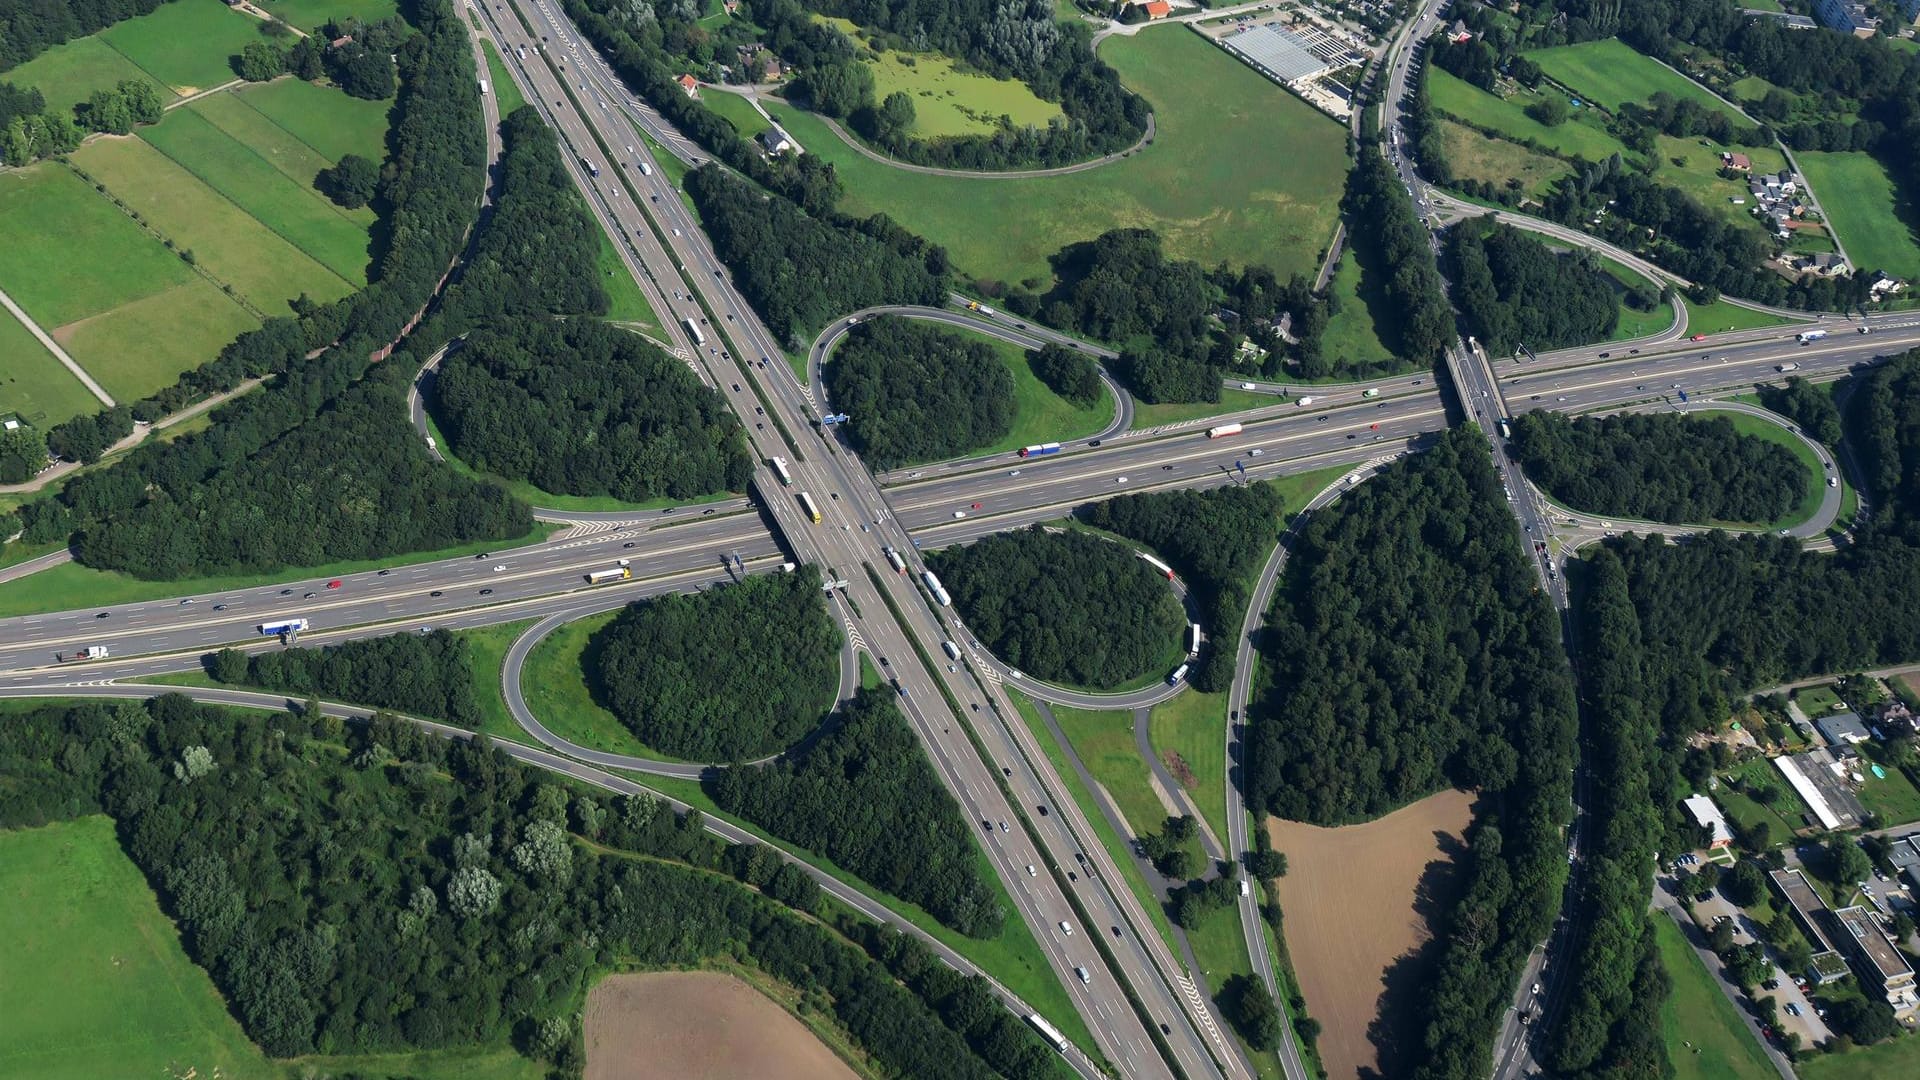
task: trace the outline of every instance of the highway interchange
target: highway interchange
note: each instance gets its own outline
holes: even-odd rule
[[[817,526],[764,470],[750,500],[612,514],[538,513],[565,528],[544,543],[381,570],[0,620],[0,693],[143,693],[139,688],[89,685],[193,668],[200,654],[219,646],[278,647],[254,628],[281,617],[308,619],[307,644],[427,627],[459,628],[538,618],[551,625],[648,596],[724,583],[734,574],[773,571],[785,557],[819,564],[849,583],[831,599],[836,619],[902,683],[904,709],[969,820],[986,824],[983,847],[1107,1058],[1126,1075],[1248,1076],[1252,1069],[1153,927],[1001,688],[1007,669],[977,651],[948,671],[939,643],[971,640],[953,613],[930,604],[912,578],[887,572],[884,544],[909,554],[1056,517],[1087,501],[1140,490],[1207,487],[1339,465],[1361,470],[1417,447],[1463,414],[1426,373],[1334,386],[1261,384],[1276,403],[1228,416],[1133,433],[1131,403],[1117,388],[1116,424],[1045,459],[962,459],[875,477],[814,421],[829,408],[785,363],[776,342],[736,291],[636,126],[690,162],[705,157],[632,98],[557,12],[539,1],[478,7],[516,78],[570,148],[569,169],[662,319],[674,350],[735,406],[761,459],[783,455],[824,512]],[[1579,412],[1657,406],[1782,379],[1781,364],[1822,379],[1920,343],[1912,317],[1877,317],[1868,336],[1839,325],[1825,340],[1799,345],[1796,325],[1684,342],[1676,329],[1648,340],[1553,353],[1525,365],[1457,349],[1454,377],[1467,408],[1489,433],[1500,417],[1539,407]],[[1055,340],[1104,356],[1103,348],[959,306],[899,313],[966,326],[1027,346]],[[1499,462],[1528,533],[1543,538],[1557,523],[1495,441]],[[1241,913],[1257,968],[1272,978],[1251,897]],[[54,654],[93,644],[108,647],[113,660],[63,668]],[[630,561],[636,580],[593,588],[586,573]],[[1247,851],[1246,818],[1229,784],[1231,850]],[[812,369],[847,326],[842,318],[807,350]],[[1205,428],[1235,418],[1246,426],[1237,437],[1209,440]],[[1262,573],[1262,597],[1279,577],[1284,547]],[[538,764],[574,771],[589,766],[549,753]],[[1174,690],[1157,686],[1119,703],[1149,702]],[[1265,603],[1257,599],[1242,630],[1241,651]],[[704,346],[685,335],[685,319],[706,327]],[[1244,709],[1251,688],[1236,683],[1232,701]],[[1303,1080],[1297,1056],[1285,1056],[1289,1078]],[[605,151],[633,147],[617,168]],[[1561,578],[1545,578],[1564,608]]]

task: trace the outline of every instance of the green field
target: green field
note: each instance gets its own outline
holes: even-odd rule
[[[97,399],[10,313],[0,309],[0,356],[6,359],[0,367],[0,417],[18,414],[19,418],[42,431],[73,416],[96,411],[101,407]]]
[[[1670,994],[1660,1007],[1661,1030],[1675,1080],[1765,1080],[1776,1075],[1764,1052],[1748,1032],[1740,1016],[1687,941],[1683,932],[1665,912],[1651,912],[1659,956],[1672,984]]]
[[[171,0],[149,14],[124,21],[102,31],[97,36],[145,72],[183,96],[237,79],[229,61],[249,43],[263,39],[264,22],[227,7],[221,0]]]
[[[1190,688],[1169,701],[1153,707],[1149,722],[1150,743],[1176,781],[1181,783],[1213,834],[1224,844],[1227,836],[1225,800],[1225,752],[1227,694],[1204,694]],[[1217,646],[1232,647],[1228,640],[1238,628],[1210,634]],[[1190,785],[1175,764],[1166,759],[1174,755],[1193,779]]]
[[[1169,254],[1203,263],[1266,264],[1281,276],[1312,272],[1332,231],[1348,165],[1343,128],[1190,32],[1157,30],[1105,41],[1100,55],[1153,104],[1157,126],[1156,142],[1130,158],[1067,176],[1012,180],[920,175],[868,160],[831,135],[818,120],[784,104],[769,108],[810,152],[834,164],[847,190],[840,209],[860,216],[883,210],[909,229],[949,249],[957,267],[971,276],[1010,282],[1051,279],[1047,258],[1068,243],[1091,239],[1115,227],[1148,227],[1162,234]]]
[[[483,38],[481,44],[486,56],[492,92],[496,97],[499,114],[503,119],[526,103],[524,97],[492,40]]]
[[[660,322],[632,274],[620,259],[605,231],[596,229],[599,242],[597,265],[602,276],[602,285],[609,295],[610,305],[607,318],[612,321],[638,324],[658,330]]]
[[[1097,404],[1090,408],[1080,408],[1060,397],[1035,376],[1025,350],[1009,343],[968,332],[967,337],[978,339],[990,345],[1013,377],[1015,408],[1014,426],[1007,436],[978,452],[989,454],[1010,452],[1023,446],[1049,441],[1067,441],[1091,435],[1103,430],[1113,420],[1115,405],[1112,395],[1104,390]]]
[[[1383,362],[1393,360],[1391,351],[1379,336],[1378,327],[1391,313],[1382,295],[1379,281],[1363,272],[1353,249],[1349,246],[1344,251],[1329,285],[1330,292],[1337,298],[1338,309],[1329,319],[1322,336],[1322,353],[1335,359],[1336,367]],[[1336,370],[1335,378],[1346,377]]]
[[[1861,744],[1859,749],[1870,762],[1881,766],[1886,776],[1875,776],[1870,769],[1863,770],[1864,782],[1858,794],[1864,808],[1878,816],[1883,826],[1903,825],[1920,819],[1920,793],[1904,773],[1894,766],[1878,741]]]
[[[919,54],[909,57],[890,51],[867,63],[875,78],[875,100],[882,101],[893,92],[906,92],[915,105],[915,121],[908,131],[917,138],[990,134],[999,129],[999,118],[1006,115],[1016,128],[1027,126],[1045,127],[1052,120],[1063,115],[1059,105],[1039,98],[1022,82],[959,70],[952,59],[938,54]]]
[[[377,21],[394,15],[397,11],[397,0],[254,0],[258,6],[294,26],[306,30],[315,30],[331,18],[357,17],[363,21]]]
[[[1150,404],[1136,403],[1133,423],[1130,430],[1139,431],[1162,425],[1244,411],[1274,405],[1280,400],[1271,395],[1249,392],[1236,389],[1222,389],[1220,400],[1215,403],[1201,402]]]
[[[504,1047],[270,1061],[247,1039],[209,979],[184,953],[174,924],[164,915],[142,873],[121,851],[111,818],[95,816],[30,830],[0,831],[0,930],[9,942],[9,978],[0,980],[0,1013],[7,1017],[8,1038],[0,1041],[0,1075],[57,1080],[112,1076],[289,1078],[327,1072],[491,1080],[528,1080],[543,1075],[543,1068]]]
[[[1863,152],[1830,153],[1808,151],[1796,155],[1805,175],[1854,265],[1862,271],[1881,269],[1904,278],[1920,277],[1920,243],[1916,243],[1915,228],[1896,213],[1897,197],[1890,174],[1877,159]]]
[[[1803,1080],[1907,1080],[1920,1073],[1920,1039],[1909,1035],[1868,1047],[1851,1049],[1847,1053],[1834,1055],[1814,1054],[1797,1064],[1796,1071]]]
[[[174,383],[180,374],[205,363],[241,332],[259,325],[252,315],[214,285],[197,276],[183,284],[61,328],[53,333],[63,346],[117,401],[135,401]]]
[[[1138,753],[1133,733],[1133,717],[1130,711],[1090,711],[1055,705],[1050,708],[1062,732],[1068,737],[1088,771],[1102,787],[1135,836],[1158,831],[1169,813],[1152,788],[1149,769]]]
[[[728,121],[742,137],[752,138],[771,126],[768,120],[759,113],[744,95],[710,89],[702,95],[702,102],[706,108]]]
[[[1773,315],[1719,300],[1707,305],[1700,305],[1688,300],[1682,295],[1681,299],[1688,313],[1687,332],[1714,334],[1788,324],[1796,320]]]
[[[196,279],[192,271],[124,214],[59,163],[49,162],[0,174],[0,284],[46,331]]]
[[[160,81],[148,75],[119,52],[97,37],[89,36],[65,42],[6,73],[6,80],[17,86],[40,89],[49,107],[57,111],[68,111],[85,100],[96,90],[110,88],[125,80],[138,80],[154,84],[165,101],[175,96]]]
[[[1718,174],[1720,148],[1700,139],[1688,140],[1659,134],[1656,138],[1658,149],[1654,179],[1685,192],[1729,221],[1754,231],[1767,232],[1769,227],[1751,214],[1750,193],[1745,178],[1727,179]],[[1750,156],[1754,173],[1777,173],[1787,167],[1784,155],[1776,148],[1740,146],[1737,150]],[[1732,199],[1741,199],[1745,205],[1733,203]],[[1676,166],[1676,158],[1686,164]]]
[[[232,92],[233,97],[259,112],[331,163],[351,152],[380,163],[386,158],[385,136],[391,101],[369,101],[349,96],[336,89],[294,79],[282,79],[269,83],[248,85]]]
[[[1533,197],[1543,197],[1557,180],[1571,173],[1571,167],[1561,160],[1539,153],[1513,142],[1491,138],[1472,128],[1447,120],[1440,120],[1439,124],[1446,163],[1457,178],[1492,184],[1502,188],[1509,187],[1511,181],[1519,181],[1519,190]]]
[[[369,232],[364,215],[357,217],[331,203],[308,184],[299,184],[284,174],[259,152],[224,132],[205,117],[189,109],[177,109],[160,124],[140,130],[141,137],[286,240],[356,287],[365,284],[370,256]]]
[[[1591,161],[1603,160],[1612,154],[1625,152],[1623,145],[1600,126],[1597,120],[1590,121],[1578,110],[1566,121],[1552,128],[1541,124],[1525,114],[1525,106],[1540,98],[1541,94],[1522,92],[1506,100],[1494,96],[1435,67],[1428,74],[1429,96],[1434,109],[1479,128],[1494,130],[1518,142],[1532,142],[1564,157],[1581,157]]]
[[[322,302],[348,295],[354,286],[285,240],[141,139],[115,139],[90,142],[73,155],[74,163],[110,189],[180,249],[191,250],[200,265],[262,311],[283,315],[291,312],[286,303],[305,293]]]
[[[290,581],[302,576],[319,581],[348,574],[433,561],[541,542],[561,527],[537,522],[533,532],[524,537],[503,541],[480,541],[435,552],[412,553],[382,559],[335,563],[316,567],[291,568],[257,574],[202,578],[171,582],[139,580],[118,572],[97,570],[73,562],[0,585],[0,618],[95,606],[107,610],[113,605],[182,596],[207,597],[224,590],[256,587]]]
[[[1539,65],[1546,75],[1588,100],[1614,112],[1627,103],[1644,103],[1655,93],[1664,91],[1678,99],[1690,99],[1707,108],[1725,113],[1736,125],[1749,126],[1753,123],[1717,99],[1714,95],[1677,72],[1645,56],[1619,40],[1612,38],[1527,52],[1526,57]]]
[[[668,761],[679,760],[645,746],[624,723],[594,700],[585,675],[585,654],[593,635],[613,621],[620,612],[616,610],[584,617],[563,625],[540,641],[529,655],[522,672],[522,691],[529,709],[556,735],[589,749]]]
[[[198,114],[233,139],[249,148],[300,189],[310,189],[319,171],[334,164],[334,160],[314,149],[276,121],[252,106],[250,98],[234,93],[221,93],[197,100],[184,108]],[[385,130],[384,116],[374,110],[347,114],[367,129],[365,134],[377,140]],[[364,227],[372,227],[377,217],[369,206],[353,210],[338,209],[340,213]],[[370,159],[378,162],[381,156],[376,152]]]

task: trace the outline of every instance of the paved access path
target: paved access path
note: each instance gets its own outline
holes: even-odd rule
[[[4,290],[0,290],[0,307],[4,307],[38,340],[102,403],[109,408],[117,403],[64,349],[61,345],[42,329]]]

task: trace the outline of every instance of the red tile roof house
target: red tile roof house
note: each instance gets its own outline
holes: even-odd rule
[[[689,97],[696,97],[698,84],[696,79],[689,74],[683,74],[677,81],[682,88]]]
[[[1165,18],[1171,14],[1171,4],[1163,0],[1148,0],[1150,1],[1141,5],[1149,19],[1154,20]]]

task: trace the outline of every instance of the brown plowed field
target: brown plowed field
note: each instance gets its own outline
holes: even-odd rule
[[[1431,938],[1425,915],[1452,886],[1448,866],[1470,817],[1472,795],[1446,790],[1366,824],[1332,828],[1268,819],[1272,847],[1288,856],[1288,874],[1275,882],[1284,915],[1286,945],[1311,1014],[1324,1026],[1317,1044],[1330,1079],[1403,1074],[1412,1061],[1394,1062],[1392,1053],[1381,1055],[1382,1043],[1390,1045],[1406,1012],[1389,993],[1417,981],[1415,952]]]
[[[735,977],[715,972],[663,972],[614,975],[603,979],[589,994],[584,1023],[587,1057],[586,1080],[730,1080],[743,1077],[780,1077],[789,1080],[857,1080],[857,1075],[802,1024],[781,1007]]]

